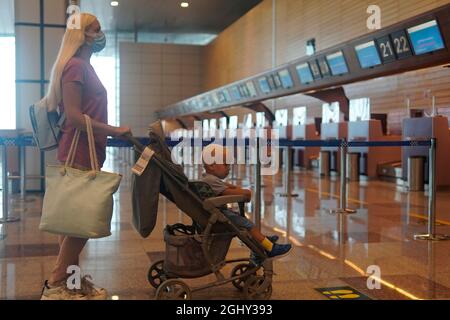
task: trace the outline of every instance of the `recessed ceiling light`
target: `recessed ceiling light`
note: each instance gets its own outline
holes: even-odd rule
[[[111,1],[111,6],[115,7],[119,5],[119,2],[117,1]]]
[[[187,2],[182,2],[181,5],[181,7],[185,8],[189,7],[189,3]]]

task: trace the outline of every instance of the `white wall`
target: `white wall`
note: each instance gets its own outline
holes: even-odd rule
[[[202,59],[202,51],[203,47],[186,45],[128,43],[120,43],[120,124],[130,126],[135,136],[147,136],[147,129],[149,124],[157,120],[155,112],[169,105],[195,95],[201,93],[201,79],[203,70]]]

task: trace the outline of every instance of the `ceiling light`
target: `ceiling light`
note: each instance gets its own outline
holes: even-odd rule
[[[119,2],[117,1],[111,1],[111,6],[115,7],[119,5]]]
[[[181,7],[185,8],[189,7],[189,3],[187,2],[182,2],[181,5]]]

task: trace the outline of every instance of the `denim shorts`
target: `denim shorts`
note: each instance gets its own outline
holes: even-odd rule
[[[242,216],[238,213],[228,209],[224,209],[226,210],[221,210],[224,215],[235,225],[239,228],[244,228],[248,230],[250,230],[254,228],[254,224],[249,220],[245,217]]]

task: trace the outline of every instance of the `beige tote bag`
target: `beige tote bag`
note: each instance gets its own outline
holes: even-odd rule
[[[79,238],[99,238],[111,236],[110,228],[113,209],[113,194],[117,191],[122,177],[118,174],[99,171],[91,119],[85,114],[91,166],[91,171],[84,171],[73,168],[74,161],[80,135],[80,130],[76,131],[64,166],[48,166],[46,170],[46,189],[43,204],[42,215],[39,230]]]

